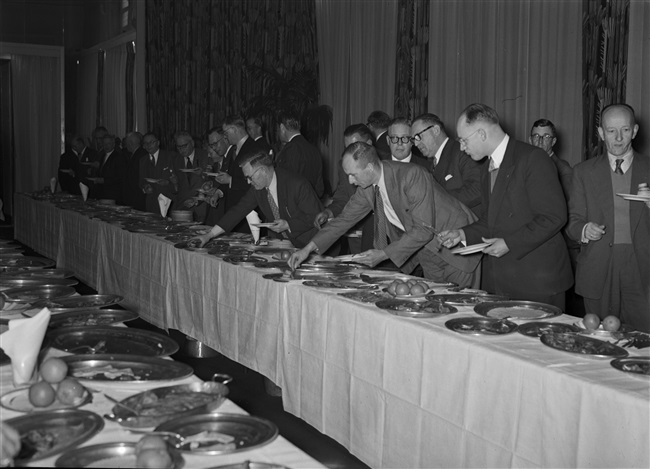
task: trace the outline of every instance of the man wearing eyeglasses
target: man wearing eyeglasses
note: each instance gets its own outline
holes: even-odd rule
[[[211,162],[206,150],[199,148],[195,148],[194,140],[191,134],[186,131],[179,131],[174,135],[174,139],[177,151],[183,159],[183,166],[177,170],[177,176],[179,188],[178,194],[176,198],[176,205],[180,208],[191,209],[194,215],[194,220],[200,223],[204,223],[207,212],[207,205],[202,201],[197,200],[198,192],[205,181],[203,173]]]
[[[481,168],[482,212],[479,220],[458,230],[442,232],[443,245],[450,248],[461,242],[471,245],[488,244],[481,249],[484,254],[482,276],[482,288],[492,293],[508,296],[512,299],[535,301],[554,305],[564,310],[566,292],[572,284],[573,278],[566,245],[560,233],[567,220],[567,206],[554,164],[542,150],[526,143],[511,139],[500,126],[499,117],[495,110],[483,104],[471,104],[460,114],[456,129],[462,149],[476,162],[489,156],[489,164]]]
[[[182,159],[178,153],[171,151],[160,149],[160,142],[157,134],[150,132],[143,136],[143,148],[147,151],[148,155],[140,160],[140,186],[146,195],[146,209],[148,212],[160,214],[160,206],[157,197],[161,194],[173,201],[178,191],[178,179],[175,173],[177,169],[184,167]]]
[[[429,161],[429,169],[438,183],[453,196],[477,214],[480,213],[481,204],[480,181],[480,171],[481,163],[477,163],[461,150],[459,142],[451,139],[447,136],[444,124],[438,116],[430,113],[426,113],[417,117],[412,124],[411,133],[414,144]]]
[[[208,153],[212,161],[210,172],[218,174],[225,169],[225,156],[232,146],[229,143],[221,127],[214,127],[208,131]],[[209,205],[206,217],[205,224],[210,225],[214,225],[222,217],[225,212],[225,203],[223,203],[224,192],[226,189],[221,187],[221,184],[217,183],[216,191],[209,201]]]
[[[388,128],[386,137],[391,153],[391,160],[406,163],[413,163],[427,168],[427,161],[422,157],[413,153],[412,150],[413,143],[411,137],[411,124],[409,120],[404,118],[399,117],[392,120]]]
[[[553,148],[557,141],[557,137],[555,125],[549,120],[545,119],[540,119],[534,122],[529,139],[529,143],[542,149],[549,155],[556,167],[565,196],[567,199],[571,190],[571,186],[573,174],[573,170],[569,163],[563,160],[556,155]]]
[[[246,179],[251,186],[243,198],[220,219],[210,232],[196,237],[202,246],[211,239],[225,232],[230,231],[253,210],[257,209],[261,211],[271,235],[276,238],[289,240],[296,247],[303,247],[317,231],[312,222],[322,206],[310,183],[304,178],[281,168],[273,168],[273,158],[263,150],[243,157],[239,164]]]

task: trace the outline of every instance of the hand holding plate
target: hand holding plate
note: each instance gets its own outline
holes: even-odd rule
[[[491,243],[491,245],[483,249],[484,253],[498,258],[503,256],[509,252],[509,249],[504,239],[502,238],[482,238],[483,242],[487,243]]]
[[[287,221],[282,219],[277,219],[279,220],[275,220],[274,224],[267,227],[269,229],[277,233],[280,233],[289,230],[289,225]]]
[[[446,230],[439,233],[438,235],[442,246],[447,248],[451,248],[455,246],[461,242],[466,242],[464,230]]]

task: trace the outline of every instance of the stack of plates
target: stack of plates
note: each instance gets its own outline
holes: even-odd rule
[[[173,221],[178,222],[192,222],[193,220],[193,215],[191,211],[183,210],[172,210],[170,214],[171,217]]]

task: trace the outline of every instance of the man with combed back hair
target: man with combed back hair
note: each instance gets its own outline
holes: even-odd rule
[[[410,273],[418,264],[422,266],[425,277],[438,282],[453,282],[462,287],[475,286],[475,274],[481,256],[457,256],[442,247],[436,233],[442,230],[460,227],[476,219],[473,213],[439,186],[428,171],[421,166],[391,161],[380,161],[374,147],[358,141],[346,148],[343,158],[343,168],[351,183],[359,187],[340,215],[332,220],[312,238],[305,248],[293,254],[289,261],[290,267],[294,268],[301,264],[313,251],[323,253],[346,231],[374,209],[375,213],[374,248],[360,254],[354,261],[372,266],[389,259],[405,273]]]
[[[390,160],[391,156],[390,149],[386,138],[389,124],[390,126],[391,118],[385,111],[376,110],[371,112],[367,119],[367,126],[371,131],[375,139],[375,145],[378,155],[381,160]]]

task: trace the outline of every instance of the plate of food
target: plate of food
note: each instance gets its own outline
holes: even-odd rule
[[[66,286],[71,287],[77,285],[78,283],[77,279],[59,278],[47,278],[35,277],[27,278],[5,277],[0,277],[0,291],[2,291],[17,288],[50,286]]]
[[[53,313],[66,312],[71,310],[100,308],[114,305],[122,301],[124,298],[118,295],[104,294],[97,294],[95,295],[82,295],[65,298],[55,298],[36,302],[32,306],[39,309],[46,307]]]
[[[74,276],[74,272],[68,270],[56,268],[45,268],[43,269],[21,272],[3,273],[1,279],[14,278],[43,278],[54,279],[69,278]]]
[[[433,300],[439,300],[451,305],[458,306],[474,306],[480,303],[486,302],[501,301],[508,300],[508,298],[500,295],[480,294],[462,293],[440,294],[438,293],[426,294],[426,298]]]
[[[264,222],[260,223],[254,223],[250,225],[261,228],[266,227],[275,226],[276,224],[276,222]]]
[[[108,309],[91,309],[87,310],[78,310],[61,313],[51,316],[47,329],[56,329],[64,327],[81,327],[104,326],[109,326],[126,322],[136,319],[140,316],[136,313],[128,310]]]
[[[378,308],[385,310],[394,315],[413,318],[428,318],[437,317],[450,314],[457,312],[456,308],[438,301],[427,301],[419,302],[394,298],[378,300],[375,304]]]
[[[111,442],[81,447],[67,451],[56,460],[55,467],[66,468],[87,468],[91,467],[112,468],[160,467],[164,467],[170,469],[181,469],[184,464],[184,460],[181,454],[174,448],[168,445],[166,450],[169,457],[169,461],[157,459],[153,466],[138,466],[138,444],[130,442]],[[162,465],[156,464],[162,461]]]
[[[21,441],[21,448],[13,462],[19,467],[60,453],[79,445],[88,440],[101,431],[104,426],[104,420],[99,415],[85,410],[75,409],[63,409],[45,412],[33,413],[7,420],[4,422],[18,431]]]
[[[211,381],[161,387],[147,390],[129,397],[120,401],[120,405],[116,405],[112,408],[111,413],[105,417],[123,426],[131,428],[153,427],[187,412],[202,413],[208,413],[213,412],[225,401],[229,391],[226,384],[232,378],[228,377],[223,383]],[[132,412],[128,409],[135,411],[137,415]]]
[[[55,261],[50,259],[28,256],[0,258],[0,271],[13,272],[35,270],[48,268],[55,266]]]
[[[63,409],[70,409],[77,408],[92,402],[92,395],[87,389],[83,388],[83,394],[69,403],[65,403],[56,398],[50,405],[43,407],[37,407],[31,403],[29,397],[30,387],[22,387],[8,392],[0,396],[0,406],[7,409],[19,412],[42,412]]]
[[[268,260],[264,258],[259,256],[247,255],[231,255],[223,257],[224,261],[235,265],[254,266],[257,264],[260,264],[268,262]]]
[[[547,333],[560,333],[577,332],[578,328],[571,324],[537,321],[530,322],[520,325],[517,330],[520,334],[530,337],[538,338]]]
[[[145,356],[164,356],[174,354],[179,348],[178,344],[168,336],[146,330],[124,327],[97,326],[89,327],[67,327],[54,329],[47,332],[46,336],[51,342],[51,346],[66,352],[76,354],[115,354]]]
[[[608,316],[603,319],[602,322],[598,316],[594,314],[588,314],[584,317],[573,324],[577,327],[579,333],[586,335],[592,335],[596,337],[605,338],[624,339],[628,333],[634,331],[631,327],[625,324],[621,324],[620,318],[613,316]]]
[[[155,428],[154,432],[170,432],[180,435],[183,439],[178,449],[182,452],[206,455],[215,455],[246,451],[264,446],[276,439],[279,433],[277,426],[268,420],[248,415],[220,413],[181,416],[163,423]]]
[[[562,314],[561,309],[555,306],[543,303],[528,301],[507,300],[509,301],[482,302],[478,304],[474,307],[474,311],[480,315],[492,318],[501,319],[507,318],[517,320],[523,320],[546,319],[558,316]]]
[[[485,335],[490,336],[510,334],[517,329],[517,324],[507,320],[501,319],[477,317],[454,318],[446,322],[445,326],[452,331],[469,335]]]
[[[493,243],[481,243],[462,247],[456,248],[449,251],[454,254],[463,255],[467,255],[474,254],[480,252],[484,249]]]
[[[608,342],[576,333],[549,333],[541,335],[540,339],[543,344],[554,349],[566,352],[597,358],[622,358],[628,356],[628,352],[623,348]]]
[[[41,285],[20,287],[6,290],[1,292],[0,294],[4,296],[7,301],[19,303],[33,303],[41,300],[55,298],[65,298],[73,295],[77,292],[73,287],[61,285]]]
[[[286,260],[278,260],[274,261],[271,261],[255,263],[253,267],[268,269],[287,269],[289,268]]]
[[[145,384],[157,381],[170,381],[183,379],[193,375],[193,368],[183,363],[158,357],[152,357],[116,354],[112,355],[105,355],[70,355],[61,358],[69,365],[68,375],[86,383],[95,383],[108,384],[113,383],[117,385],[130,384]]]
[[[645,379],[650,378],[650,357],[628,357],[624,358],[618,358],[611,361],[610,365],[616,369],[632,375],[641,377]]]
[[[239,463],[235,463],[216,466],[207,469],[290,469],[289,467],[282,465],[273,463],[250,461],[249,460]]]
[[[356,290],[358,291],[344,292],[338,293],[338,295],[351,300],[363,303],[368,303],[375,304],[377,301],[392,298],[389,294],[380,291]]]
[[[352,281],[338,280],[331,279],[333,280],[309,280],[303,281],[303,285],[316,288],[327,289],[359,290],[372,290],[378,288],[375,286]]]

